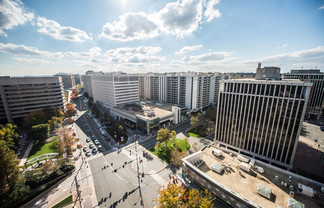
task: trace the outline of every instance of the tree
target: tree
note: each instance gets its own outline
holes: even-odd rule
[[[72,103],[67,103],[66,106],[65,116],[67,117],[71,117],[75,115],[76,115],[77,111],[75,107]]]
[[[183,140],[185,141],[185,145],[187,149],[187,143],[188,145],[189,141],[188,137],[184,137]]]
[[[183,186],[178,186],[174,184],[168,184],[166,189],[163,189],[159,190],[159,192],[158,196],[159,196],[156,201],[157,203],[157,207],[160,208],[173,208],[184,207],[186,203],[185,200],[187,191],[185,187]]]
[[[181,166],[182,164],[182,159],[187,156],[188,156],[188,152],[186,151],[184,151],[180,152],[177,148],[171,152],[171,157],[170,161],[173,165],[177,166]]]
[[[167,145],[167,141],[168,143],[169,139],[174,139],[176,136],[176,132],[174,130],[170,132],[170,130],[166,128],[162,129],[161,128],[158,132],[157,140],[161,142],[161,143],[164,142],[165,142],[166,147]]]
[[[28,191],[24,184],[24,178],[20,176],[19,169],[17,165],[17,161],[16,156],[13,150],[10,150],[8,146],[6,145],[5,141],[1,140],[0,143],[0,201],[1,205],[5,206],[5,204],[11,201],[13,201],[17,199],[17,197]]]
[[[32,127],[29,133],[29,137],[35,140],[43,140],[47,138],[48,138],[49,134],[50,126],[49,124],[41,124],[33,126]]]
[[[195,129],[196,132],[196,128],[200,125],[200,119],[201,115],[199,112],[196,116],[192,116],[190,120],[190,123]]]
[[[206,118],[214,122],[216,121],[216,108],[210,108],[206,110],[206,115],[205,113]]]
[[[29,128],[35,125],[46,123],[48,120],[46,115],[44,111],[34,111],[30,113],[26,116],[25,123],[25,125]]]
[[[49,126],[51,131],[52,131],[59,127],[59,124],[62,123],[62,117],[52,117],[52,119],[48,121]]]
[[[194,142],[193,144],[193,148],[196,153],[199,149],[198,146],[198,142]]]
[[[206,207],[206,208],[210,207],[210,208],[214,207],[213,201],[215,200],[211,193],[207,190],[205,189],[204,193],[203,193],[196,189],[192,189],[189,193],[188,200],[189,207]]]
[[[17,126],[9,123],[8,122],[5,126],[1,125],[0,126],[0,140],[4,141],[7,146],[11,149],[14,147],[15,143],[18,139],[19,135],[17,132]]]

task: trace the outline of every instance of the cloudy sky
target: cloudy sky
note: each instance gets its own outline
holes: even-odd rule
[[[50,75],[60,72],[79,73],[83,74],[87,70],[103,71],[107,72],[120,70],[128,73],[141,72],[166,72],[171,71],[254,72],[258,61],[267,66],[279,66],[284,73],[291,69],[314,68],[324,69],[324,0],[181,0],[175,1],[163,0],[36,0],[20,1],[0,0],[0,76],[7,75]]]

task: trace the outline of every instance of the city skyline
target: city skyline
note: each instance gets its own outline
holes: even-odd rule
[[[282,68],[281,72],[287,72],[291,69],[315,68],[323,70],[324,62],[324,42],[323,38],[324,27],[322,23],[324,19],[324,1],[270,1],[256,1],[242,2],[211,0],[207,1],[190,0],[170,1],[146,1],[142,0],[135,3],[129,0],[100,2],[80,1],[76,4],[72,1],[13,1],[5,0],[0,3],[0,12],[3,17],[0,26],[0,75],[22,76],[27,75],[52,75],[60,72],[83,73],[88,70],[109,72],[122,70],[127,73],[150,72],[190,71],[235,72],[254,72],[258,61],[267,66],[276,66]]]

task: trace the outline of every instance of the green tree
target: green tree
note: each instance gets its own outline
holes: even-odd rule
[[[161,143],[164,142],[165,142],[166,147],[167,146],[167,142],[171,139],[175,139],[176,135],[176,133],[173,129],[173,131],[168,130],[170,129],[165,128],[164,129],[160,129],[158,132],[157,140],[161,142]]]
[[[50,130],[52,131],[59,127],[59,124],[62,123],[62,117],[52,117],[52,119],[48,121],[49,127],[50,125]]]
[[[17,143],[19,135],[17,132],[17,126],[10,123],[7,123],[5,126],[1,125],[0,126],[0,141],[4,141],[7,146],[11,149],[14,147],[16,141]]]
[[[26,125],[29,129],[30,128],[35,125],[46,123],[48,120],[46,115],[44,111],[34,111],[30,113],[26,116],[25,121],[25,127]]]
[[[24,186],[24,178],[20,176],[19,169],[17,165],[17,160],[14,151],[9,149],[5,142],[1,140],[0,143],[0,201],[1,205],[6,205],[8,202],[16,200],[19,196],[27,192],[28,188]]]
[[[210,108],[206,110],[206,115],[205,113],[206,118],[214,122],[216,121],[216,108]]]
[[[47,138],[48,138],[49,134],[50,126],[49,124],[41,124],[33,126],[32,127],[29,133],[29,137],[35,140],[43,140]]]

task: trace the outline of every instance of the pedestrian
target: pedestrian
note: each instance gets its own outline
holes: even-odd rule
[[[175,180],[173,180],[173,184],[175,184]]]

